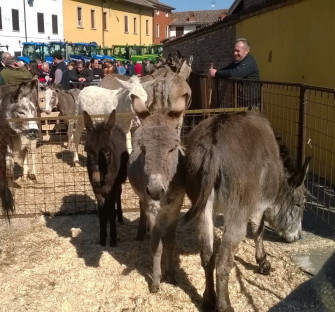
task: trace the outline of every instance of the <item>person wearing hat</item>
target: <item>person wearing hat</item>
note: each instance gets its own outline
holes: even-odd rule
[[[19,66],[18,61],[16,57],[10,57],[6,59],[5,64],[5,68],[1,71],[0,76],[1,74],[0,83],[1,85],[6,84],[6,85],[11,84],[17,84],[23,82],[32,80],[32,75],[26,66]]]
[[[64,58],[60,51],[55,51],[52,56],[53,58],[53,64],[52,69],[50,73],[50,77],[52,77],[52,82],[57,85],[61,86],[63,90],[68,90],[70,86],[69,74],[70,74],[68,69],[64,61]]]

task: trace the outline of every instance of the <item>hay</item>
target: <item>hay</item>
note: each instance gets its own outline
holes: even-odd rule
[[[151,282],[152,259],[150,255],[149,238],[142,242],[135,241],[138,222],[138,213],[125,213],[125,226],[118,225],[118,248],[104,248],[99,245],[99,228],[97,215],[60,216],[56,217],[46,216],[22,219],[13,219],[9,227],[4,220],[0,220],[0,240],[1,244],[0,265],[1,294],[0,311],[80,311],[85,312],[104,311],[200,311],[205,279],[201,265],[197,241],[193,224],[178,228],[177,251],[179,265],[177,272],[178,285],[171,285],[163,282],[158,294],[150,294],[147,284]],[[269,254],[268,258],[272,265],[271,276],[264,276],[257,273],[257,266],[254,256],[254,242],[246,238],[240,245],[235,257],[235,267],[231,272],[229,288],[232,304],[236,311],[266,311],[289,293],[308,277],[295,265],[283,249],[287,244],[269,241],[265,241],[265,248]],[[297,248],[293,242],[290,248]]]

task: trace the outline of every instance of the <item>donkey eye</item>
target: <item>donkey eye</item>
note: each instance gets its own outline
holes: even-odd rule
[[[106,158],[110,158],[111,153],[109,152],[111,151],[108,151],[104,153]]]

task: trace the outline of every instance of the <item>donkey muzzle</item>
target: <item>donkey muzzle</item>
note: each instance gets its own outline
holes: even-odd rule
[[[37,139],[39,131],[38,129],[38,125],[37,125],[36,121],[29,121],[28,125],[28,129],[24,130],[22,130],[22,134],[28,139],[30,140],[34,140]]]

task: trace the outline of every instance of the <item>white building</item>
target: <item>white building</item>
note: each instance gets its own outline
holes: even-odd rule
[[[63,20],[63,0],[0,0],[0,45],[2,51],[7,51],[6,46],[8,46],[8,51],[13,55],[20,55],[22,48],[22,42],[39,42],[60,41],[64,41]]]
[[[170,37],[178,37],[186,34],[204,26],[212,23],[220,19],[224,18],[227,14],[227,10],[205,10],[203,11],[194,11],[176,12],[172,13],[172,19],[170,23]]]

